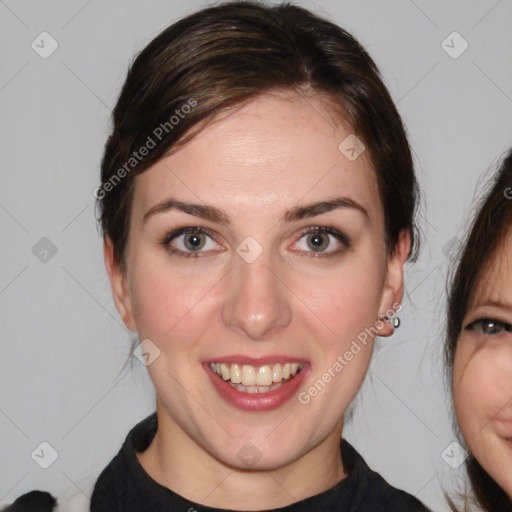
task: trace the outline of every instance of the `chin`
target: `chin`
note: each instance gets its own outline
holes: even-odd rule
[[[212,453],[216,459],[227,465],[240,469],[268,471],[280,468],[293,462],[302,455],[304,448],[298,449],[299,443],[297,438],[293,439],[288,436],[290,443],[283,443],[283,440],[277,438],[272,440],[247,436],[219,446],[212,447]]]

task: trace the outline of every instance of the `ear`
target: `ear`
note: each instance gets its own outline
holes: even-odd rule
[[[115,259],[112,240],[108,237],[104,237],[104,256],[106,268],[109,276],[114,300],[117,309],[126,327],[133,332],[136,332],[136,327],[133,316],[132,309],[132,303],[126,276],[124,271],[120,267],[118,263]]]
[[[377,330],[377,335],[383,337],[393,335],[394,329],[390,321],[383,317],[387,314],[389,315],[391,311],[396,310],[396,306],[401,303],[404,287],[404,280],[403,273],[404,265],[410,255],[411,247],[411,240],[409,230],[403,229],[400,233],[399,238],[393,253],[388,259],[386,276],[381,300],[379,320],[381,320],[383,326]]]

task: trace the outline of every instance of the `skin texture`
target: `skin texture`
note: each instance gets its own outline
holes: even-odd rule
[[[254,510],[284,506],[328,489],[347,475],[338,450],[345,412],[367,373],[373,347],[372,340],[306,405],[294,397],[276,410],[249,412],[232,407],[219,397],[201,363],[231,355],[262,357],[277,355],[307,359],[312,367],[301,391],[311,386],[348,349],[356,336],[402,299],[403,265],[410,251],[410,239],[404,230],[393,256],[386,252],[383,213],[375,176],[366,152],[351,163],[337,148],[351,131],[332,123],[319,97],[304,98],[291,93],[266,95],[221,118],[176,153],[165,158],[136,178],[127,256],[127,271],[123,274],[113,260],[111,243],[106,239],[105,258],[118,311],[128,327],[139,334],[140,340],[149,339],[160,349],[160,356],[147,368],[157,391],[158,432],[149,448],[137,456],[150,477],[192,501],[215,507]],[[187,258],[170,253],[158,241],[176,227],[201,226],[212,230],[201,256]],[[231,221],[228,226],[173,209],[142,220],[149,208],[171,197],[183,201],[212,205],[225,211]],[[280,221],[286,210],[342,196],[358,202],[368,214],[350,206],[291,222]],[[325,234],[327,257],[312,250],[301,230],[316,225],[333,227],[349,237],[350,247]],[[255,238],[263,251],[256,260],[248,264],[235,249],[248,236]],[[261,457],[249,471],[236,454],[250,441],[257,447]],[[379,335],[388,336],[393,330],[388,322],[379,322]],[[183,236],[171,243],[184,251]]]
[[[512,289],[510,285],[512,277],[512,231],[509,231],[502,245],[495,253],[478,283],[465,316],[455,355],[453,379],[454,399],[456,414],[463,436],[469,448],[481,465],[512,500],[512,334],[509,330],[512,319]],[[492,324],[487,320],[479,324],[474,322],[482,319],[493,319]]]

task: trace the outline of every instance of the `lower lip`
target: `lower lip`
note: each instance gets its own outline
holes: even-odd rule
[[[309,365],[304,365],[301,371],[290,380],[273,390],[265,393],[247,393],[239,391],[233,387],[226,381],[220,377],[210,369],[209,363],[204,363],[203,365],[215,389],[222,398],[231,405],[237,408],[248,411],[267,411],[276,409],[282,405],[295,395],[297,391],[303,383],[309,372]]]

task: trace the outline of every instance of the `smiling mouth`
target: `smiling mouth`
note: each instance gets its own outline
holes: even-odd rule
[[[301,363],[278,363],[270,365],[265,365],[257,367],[251,365],[230,363],[212,362],[208,365],[212,371],[238,391],[246,393],[266,393],[278,388],[290,381],[303,369],[304,365]]]

